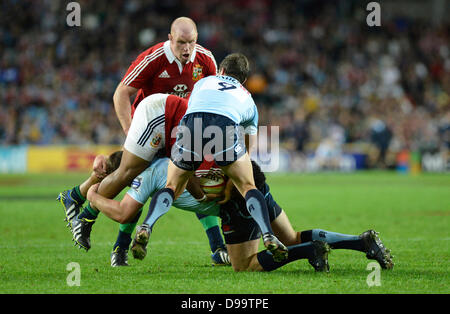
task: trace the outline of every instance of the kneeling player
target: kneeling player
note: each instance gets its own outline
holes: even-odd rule
[[[233,268],[237,271],[272,271],[294,260],[302,258],[308,258],[312,266],[317,270],[328,270],[329,266],[324,256],[328,253],[328,247],[321,244],[321,240],[334,249],[347,249],[359,251],[365,253],[367,258],[377,260],[383,269],[391,269],[394,265],[389,250],[387,250],[374,230],[369,230],[359,235],[349,235],[318,229],[307,230],[298,232],[293,229],[286,214],[272,197],[264,174],[256,163],[252,161],[253,172],[256,186],[265,196],[272,228],[277,237],[288,246],[288,259],[280,262],[274,261],[267,249],[258,253],[260,231],[258,226],[246,210],[244,199],[237,190],[233,190],[230,201],[221,206],[222,229],[227,243],[227,248]]]

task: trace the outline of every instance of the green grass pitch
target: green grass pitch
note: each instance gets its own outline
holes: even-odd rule
[[[58,193],[79,183],[86,177],[80,174],[32,175],[0,175],[0,293],[122,293],[195,294],[213,293],[229,294],[366,293],[450,293],[449,271],[450,249],[450,176],[446,174],[423,174],[415,176],[383,172],[362,172],[351,174],[336,174],[330,173],[295,175],[267,175],[273,196],[286,212],[296,231],[317,228],[351,234],[358,234],[372,228],[380,232],[381,238],[395,256],[395,268],[391,271],[381,271],[379,286],[369,286],[366,280],[371,271],[366,269],[369,262],[361,252],[334,250],[329,257],[331,269],[329,274],[315,273],[306,260],[297,261],[270,273],[234,273],[231,267],[210,267],[209,245],[203,229],[194,214],[174,208],[156,224],[150,241],[148,255],[144,261],[129,259],[130,267],[110,268],[110,253],[118,231],[118,224],[101,215],[93,227],[91,238],[92,248],[88,253],[73,246],[69,230],[65,227],[63,210],[55,199]],[[66,266],[73,261],[80,265],[80,286],[69,286],[66,279],[72,273]]]

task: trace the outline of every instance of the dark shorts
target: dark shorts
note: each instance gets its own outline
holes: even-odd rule
[[[171,158],[175,165],[180,168],[185,170],[192,171],[196,170],[204,160],[210,161],[214,160],[218,166],[226,166],[237,160],[246,153],[245,142],[244,129],[240,126],[230,119],[224,116],[211,113],[200,112],[185,115],[178,126],[176,141],[172,148]]]
[[[246,208],[245,200],[242,197],[238,200],[233,199],[220,207],[220,215],[222,222],[222,232],[223,232],[226,244],[237,244],[261,238],[261,232],[258,225],[248,212]],[[274,200],[269,190],[269,187],[266,183],[261,191],[264,195],[269,212],[269,217],[271,222],[279,216],[282,210],[280,206]]]

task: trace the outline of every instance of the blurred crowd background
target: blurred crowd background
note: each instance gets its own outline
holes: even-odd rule
[[[183,0],[147,1],[141,0],[81,1],[81,27],[69,27],[66,23],[68,1],[35,0],[31,1],[1,0],[0,5],[0,146],[27,144],[43,145],[54,144],[123,144],[124,135],[115,115],[112,98],[115,89],[130,64],[139,53],[156,43],[167,40],[171,20],[179,16],[189,16],[196,21],[199,33],[199,43],[212,51],[218,63],[229,53],[238,51],[248,55],[253,70],[246,86],[253,94],[259,109],[260,125],[278,126],[282,150],[300,159],[311,154],[323,157],[328,168],[338,167],[332,157],[344,152],[367,154],[366,167],[394,167],[401,152],[448,152],[450,142],[450,3],[446,1],[381,1],[381,27],[369,27],[366,23],[368,1],[313,1],[239,0],[217,1]]]

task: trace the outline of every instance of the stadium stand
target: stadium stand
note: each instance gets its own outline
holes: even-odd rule
[[[290,157],[290,169],[305,170],[308,156],[315,156],[314,167],[336,168],[345,167],[345,160],[335,160],[333,156],[349,153],[363,158],[355,157],[361,168],[397,168],[401,152],[418,152],[422,157],[426,154],[447,154],[450,146],[450,24],[446,21],[399,15],[382,16],[382,27],[368,27],[365,21],[367,13],[360,1],[216,1],[182,0],[160,1],[78,1],[82,9],[82,26],[70,28],[66,23],[66,4],[62,1],[19,1],[5,0],[0,5],[0,145],[50,145],[121,144],[124,138],[112,104],[113,91],[133,59],[145,48],[156,42],[166,40],[170,21],[177,16],[188,15],[198,23],[199,42],[213,52],[218,62],[229,52],[239,51],[249,56],[252,63],[252,74],[246,86],[254,95],[260,111],[260,125],[279,126],[281,151]]]

